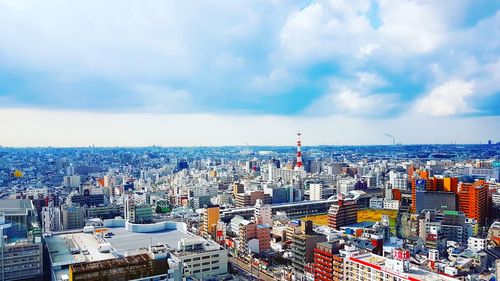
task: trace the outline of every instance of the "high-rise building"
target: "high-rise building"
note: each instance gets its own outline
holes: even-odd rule
[[[357,215],[358,207],[356,201],[347,201],[340,197],[338,201],[333,203],[330,208],[328,214],[328,221],[329,227],[333,228],[338,230],[341,227],[356,223],[357,221]]]
[[[233,192],[233,196],[237,197],[235,196],[240,193],[244,193],[244,185],[240,183],[233,183],[232,188]]]
[[[220,210],[219,206],[213,206],[204,209],[202,215],[201,219],[202,221],[200,231],[201,235],[207,237],[214,237],[215,230],[220,217]]]
[[[264,191],[256,190],[257,191],[253,191],[244,193],[238,193],[236,196],[236,207],[254,206],[256,203],[258,199],[262,200],[264,204],[270,204],[272,201],[271,196],[268,194],[264,193]]]
[[[314,281],[344,281],[343,262],[344,258],[338,255],[341,244],[334,242],[322,242],[317,244],[314,250]]]
[[[60,231],[62,227],[61,222],[61,213],[59,208],[57,207],[43,207],[42,212],[42,229],[43,233],[49,233],[55,231]]]
[[[452,192],[457,193],[458,183],[458,178],[454,177],[447,177],[443,179],[444,183],[443,182],[444,187],[444,191],[448,191]]]
[[[270,249],[270,242],[271,226],[267,224],[256,224],[254,221],[242,220],[239,222],[238,229],[239,247],[238,251],[240,256],[245,256],[251,253],[263,253]]]
[[[239,240],[239,247],[238,251],[240,255],[246,255],[250,254],[249,243],[250,240],[255,238],[256,236],[256,227],[254,222],[246,220],[242,220],[239,224],[238,236]]]
[[[258,224],[262,224],[273,225],[272,210],[270,205],[264,205],[262,200],[258,199],[255,206],[254,215],[255,222]]]
[[[485,225],[488,214],[488,184],[483,181],[477,181],[473,183],[463,183],[459,184],[459,210],[463,212],[467,218],[471,218],[477,220],[480,225]]]
[[[322,200],[323,194],[323,185],[320,183],[311,183],[309,186],[309,197],[311,201],[320,200]]]
[[[325,235],[320,234],[313,231],[312,226],[313,226],[312,221],[302,221],[301,224],[299,233],[292,235],[292,244],[291,248],[292,256],[292,265],[294,280],[306,281],[305,272],[305,266],[314,263],[314,250],[317,243],[328,241]]]
[[[63,179],[63,186],[68,187],[79,187],[81,182],[81,180],[80,175],[71,175],[69,176],[65,176]]]
[[[85,224],[85,210],[83,207],[71,205],[63,204],[62,206],[61,204],[62,226],[62,230],[67,230],[83,228]]]

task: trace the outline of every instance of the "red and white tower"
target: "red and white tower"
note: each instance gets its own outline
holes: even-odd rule
[[[303,164],[302,161],[301,143],[301,142],[301,132],[297,133],[297,162],[295,168],[295,170],[304,170]]]

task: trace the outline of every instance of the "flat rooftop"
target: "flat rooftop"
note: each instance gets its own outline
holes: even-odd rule
[[[364,222],[360,222],[352,224],[345,226],[339,228],[343,230],[344,230],[348,228],[351,229],[363,229],[373,227],[371,226],[375,225],[375,222],[370,222],[366,221]]]
[[[97,248],[100,243],[96,236],[90,233],[77,232],[75,233],[70,233],[60,234],[45,238],[46,243],[52,263],[55,264],[71,264],[75,263],[97,261],[115,258],[113,254],[109,253],[100,253]],[[78,249],[79,253],[72,254],[72,249]],[[85,252],[88,251],[88,254]]]
[[[118,254],[123,255],[127,252],[134,251],[141,249],[148,249],[152,245],[165,244],[173,249],[177,249],[179,241],[183,238],[192,238],[197,236],[178,230],[167,230],[149,233],[140,233],[130,232],[122,227],[117,228],[108,228],[108,232],[112,232],[114,235],[109,238],[105,238],[106,241],[111,244],[112,247]]]
[[[415,266],[410,266],[410,270],[407,272],[401,272],[397,275],[409,278],[414,278],[418,280],[427,281],[446,281],[457,280],[454,278],[432,272],[419,268]],[[371,254],[364,254],[352,257],[355,260],[360,260],[367,263],[371,264],[376,267],[384,267],[386,258],[381,256],[370,253]]]
[[[31,201],[32,200],[24,199],[7,199],[3,200],[0,200],[0,213],[3,213],[7,215],[12,214],[22,214],[20,215],[26,214],[27,209],[28,210],[34,210],[34,207]]]

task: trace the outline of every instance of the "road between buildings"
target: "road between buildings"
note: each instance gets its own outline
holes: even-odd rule
[[[269,281],[275,281],[275,278],[274,278],[266,273],[254,267],[252,269],[249,262],[245,260],[238,259],[233,257],[229,257],[229,262],[237,269],[241,269],[250,275],[254,278],[258,280]]]

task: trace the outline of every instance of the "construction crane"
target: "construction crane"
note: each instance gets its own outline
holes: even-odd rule
[[[388,137],[392,138],[392,145],[395,145],[396,141],[395,143],[395,137],[394,136],[387,133],[383,134]]]

